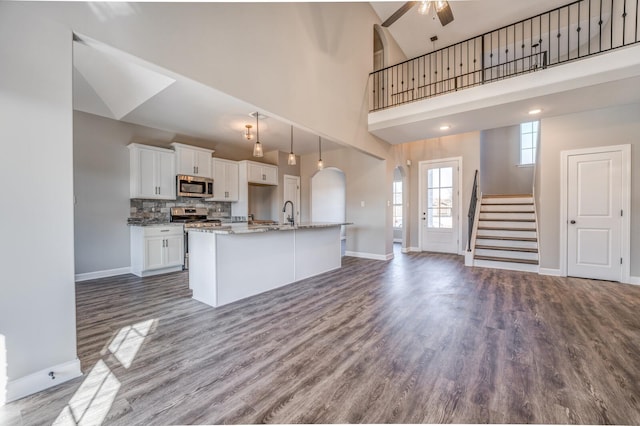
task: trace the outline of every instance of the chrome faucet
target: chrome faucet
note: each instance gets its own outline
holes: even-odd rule
[[[286,210],[287,204],[291,204],[291,215],[287,216],[286,221],[292,226],[294,226],[295,223],[294,218],[294,206],[292,201],[288,200],[286,202],[285,200],[284,206],[282,211],[283,213],[287,211]]]

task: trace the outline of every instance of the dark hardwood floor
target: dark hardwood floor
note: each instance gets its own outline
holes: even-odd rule
[[[77,284],[78,350],[85,376],[6,406],[19,416],[13,420],[29,425],[59,423],[136,425],[159,424],[284,423],[512,423],[640,424],[640,287],[593,280],[539,276],[535,274],[464,267],[461,256],[419,253],[398,255],[389,262],[344,257],[341,269],[216,309],[188,298],[187,273],[176,273],[154,278],[120,277]]]

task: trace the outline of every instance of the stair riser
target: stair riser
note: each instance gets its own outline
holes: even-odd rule
[[[475,238],[506,237],[531,238],[536,238],[536,234],[535,230],[531,231],[526,231],[492,230],[478,230],[477,237]]]
[[[473,266],[489,268],[501,269],[518,271],[531,272],[538,272],[538,265],[521,264],[513,263],[501,262],[482,260],[474,260]]]
[[[534,210],[533,205],[500,205],[482,204],[480,212],[519,212],[524,211],[529,212]]]
[[[482,197],[482,205],[489,204],[510,204],[519,203],[517,204],[526,203],[533,203],[533,199],[530,197],[500,197],[493,198],[489,197]]]
[[[475,249],[475,255],[482,256],[487,256],[507,258],[515,259],[538,260],[538,253],[525,252],[513,251],[501,250],[479,249]]]
[[[479,227],[504,228],[523,228],[530,229],[535,231],[535,222],[517,222],[501,221],[479,220]]]
[[[499,240],[488,238],[484,238],[476,237],[476,245],[484,245],[502,247],[510,247],[525,248],[538,249],[538,244],[534,241],[525,241],[503,240]]]
[[[506,212],[480,212],[480,220],[496,220],[515,219],[519,219],[534,220],[535,218],[534,213],[528,213]]]

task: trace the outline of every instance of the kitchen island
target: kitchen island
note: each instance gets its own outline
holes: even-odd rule
[[[343,223],[302,223],[294,226],[288,225],[250,225],[242,224],[211,229],[197,228],[189,230],[189,285],[193,292],[193,298],[214,307],[223,305],[341,267],[341,251],[340,228]]]

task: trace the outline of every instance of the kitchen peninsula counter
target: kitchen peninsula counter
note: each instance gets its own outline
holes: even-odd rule
[[[292,225],[258,225],[236,224],[213,228],[197,228],[189,229],[189,285],[193,292],[193,298],[214,307],[223,305],[341,267],[341,243],[340,232],[341,226],[348,223],[319,223],[311,222]]]

